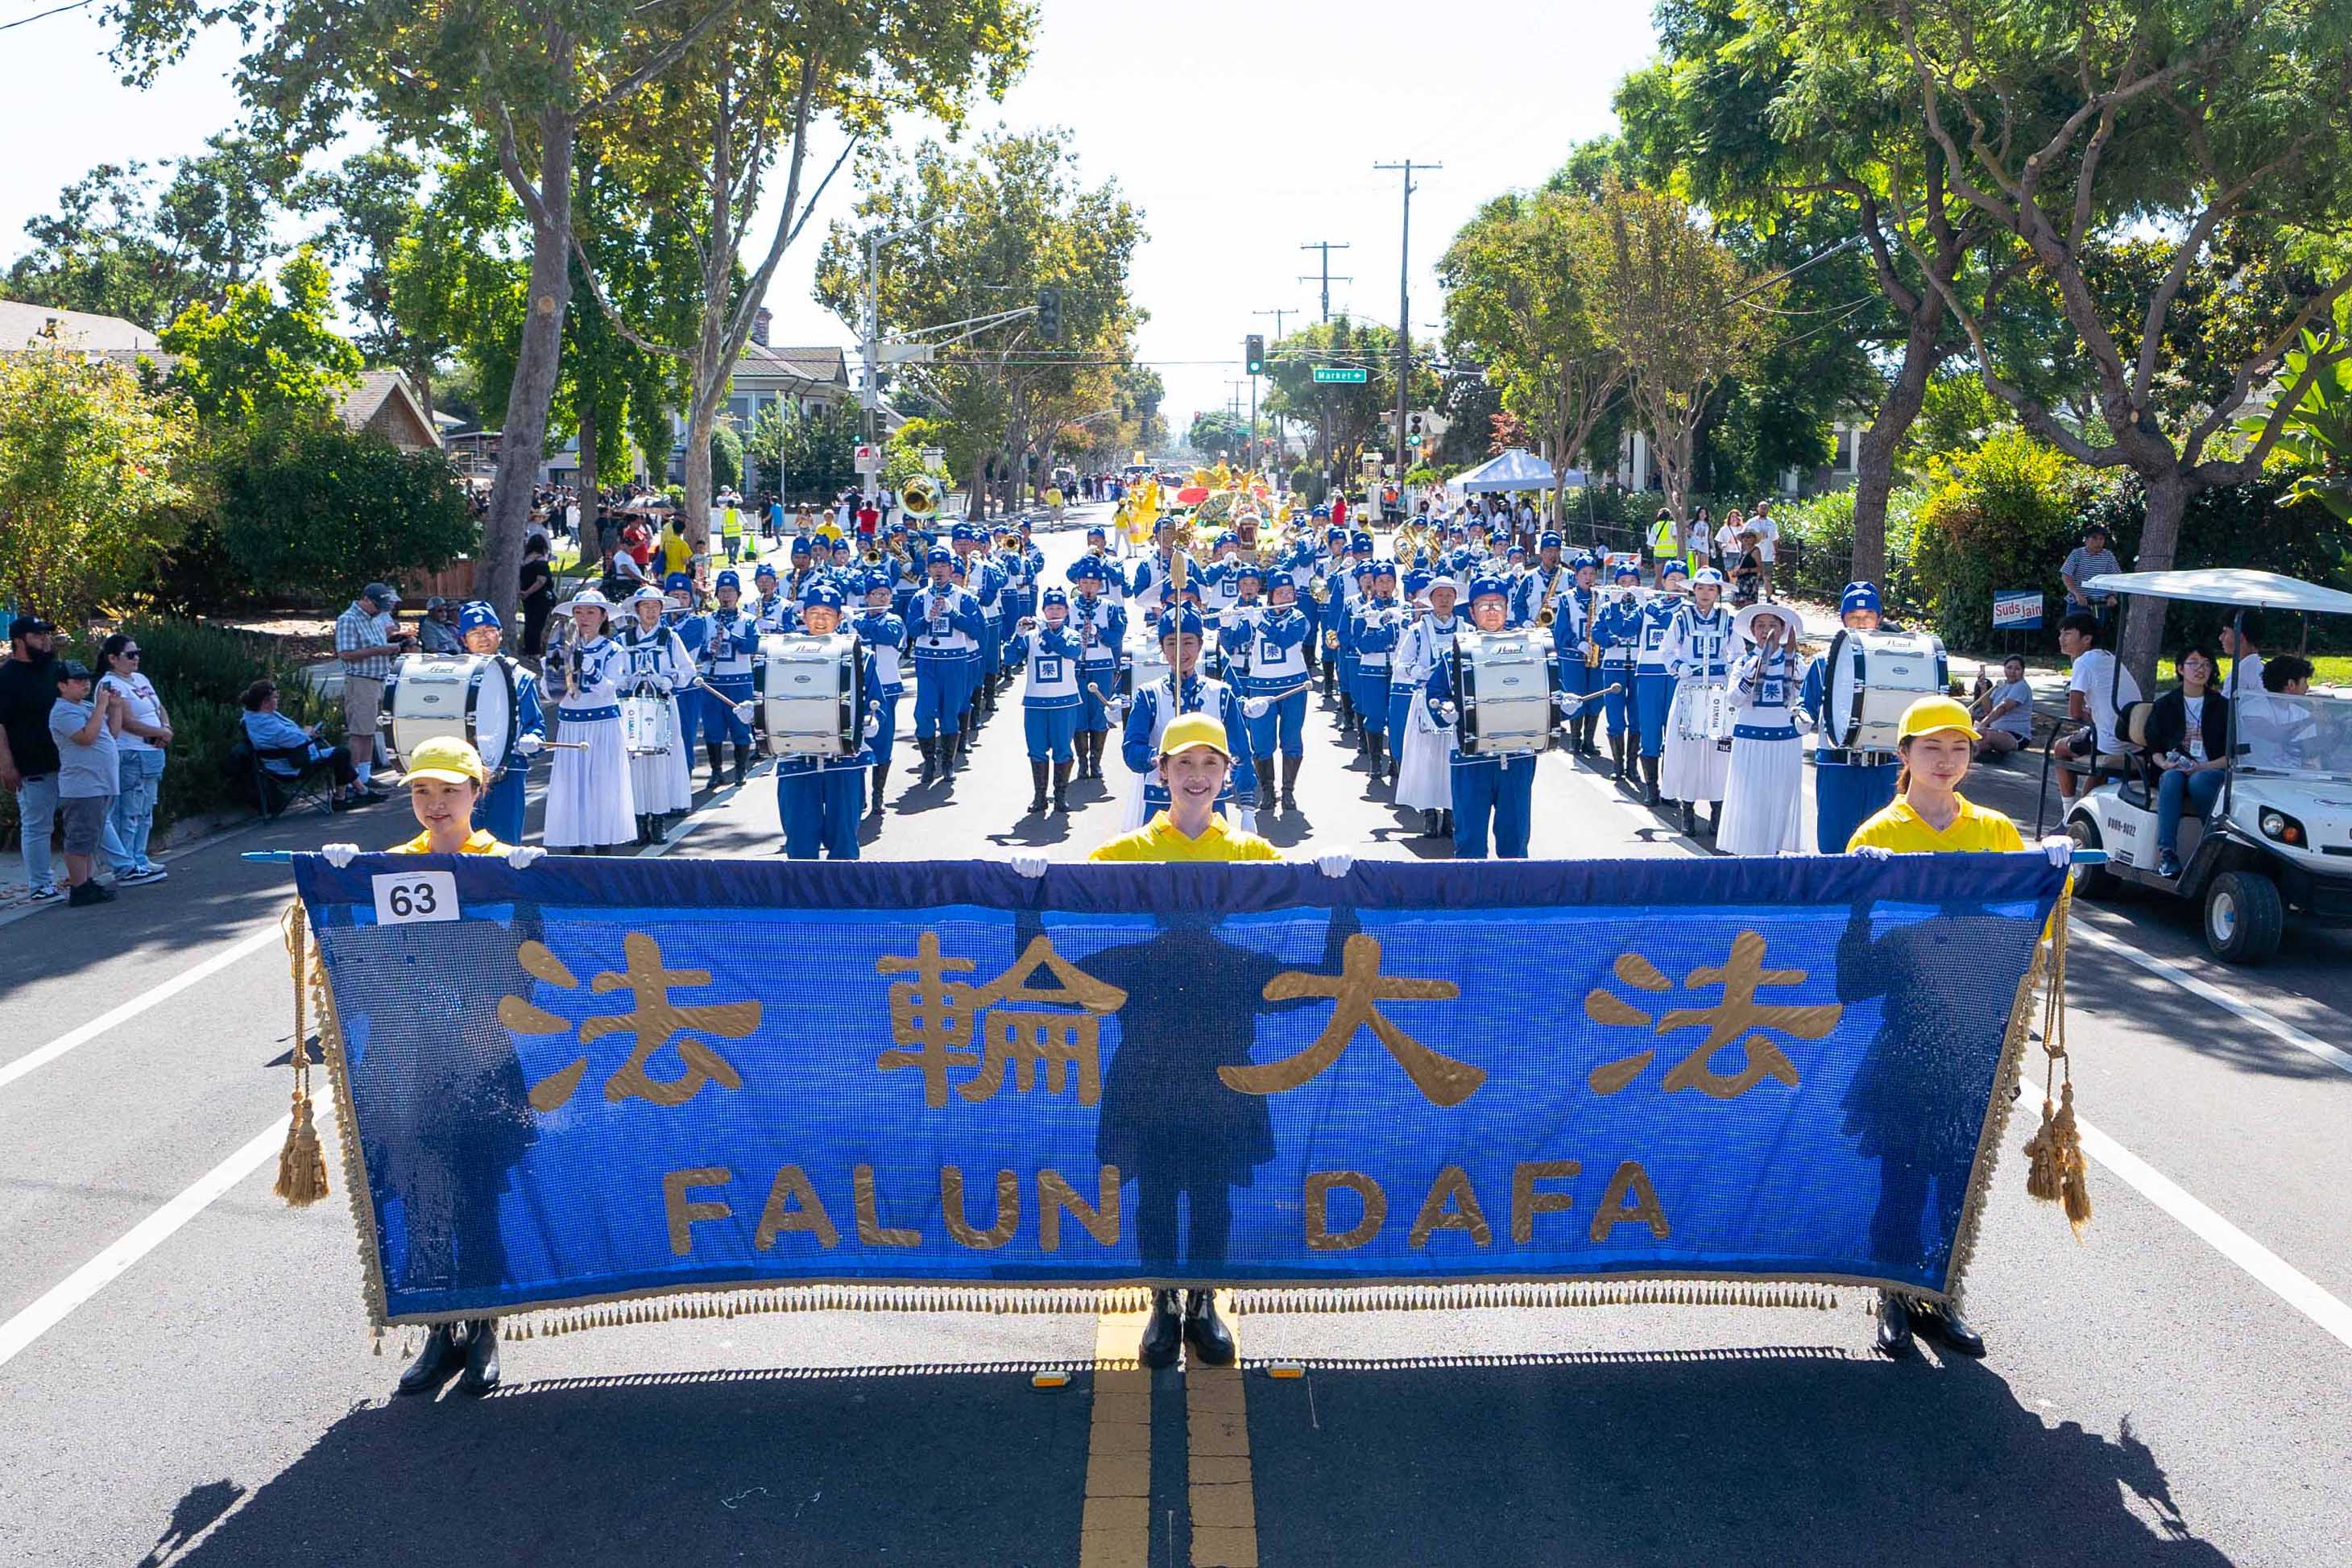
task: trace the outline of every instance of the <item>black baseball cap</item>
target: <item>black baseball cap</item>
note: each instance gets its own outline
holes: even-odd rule
[[[54,624],[40,617],[27,614],[16,617],[11,623],[10,639],[14,641],[28,635],[49,634],[55,632]]]
[[[53,680],[57,685],[74,680],[89,681],[94,678],[92,673],[88,666],[76,660],[63,660],[56,663],[53,667]]]

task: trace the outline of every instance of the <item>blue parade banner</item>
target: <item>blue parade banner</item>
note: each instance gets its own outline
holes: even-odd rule
[[[1192,1283],[1299,1287],[1657,1280],[1882,1284],[1936,1300],[1957,1293],[2024,1040],[2025,978],[2064,873],[2028,854],[1360,865],[1340,880],[1296,865],[1066,866],[1029,880],[999,864],[550,859],[519,873],[494,857],[298,857],[297,876],[332,994],[327,1044],[376,1321],[405,1323],[672,1292],[810,1284],[1049,1287]]]

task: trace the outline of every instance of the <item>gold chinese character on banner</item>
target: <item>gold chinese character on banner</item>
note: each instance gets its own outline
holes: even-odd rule
[[[1793,1089],[1801,1082],[1798,1068],[1775,1042],[1758,1033],[1738,1041],[1744,1063],[1737,1073],[1717,1073],[1707,1065],[1717,1051],[1749,1030],[1770,1030],[1801,1040],[1822,1040],[1836,1027],[1843,1009],[1839,1004],[1779,1005],[1757,1001],[1759,988],[1801,986],[1808,977],[1802,969],[1765,969],[1766,939],[1753,931],[1739,933],[1724,965],[1694,967],[1681,983],[1685,991],[1721,988],[1721,998],[1712,1007],[1670,1009],[1658,1018],[1597,987],[1584,997],[1585,1016],[1604,1027],[1647,1029],[1655,1036],[1704,1026],[1707,1035],[1667,1071],[1663,1083],[1666,1092],[1693,1088],[1714,1099],[1736,1099],[1768,1076]],[[1591,1089],[1601,1095],[1616,1094],[1638,1078],[1657,1054],[1652,1047],[1596,1067],[1587,1077]],[[1652,994],[1671,991],[1674,984],[1641,954],[1630,952],[1619,956],[1612,971],[1620,982]]]
[[[1377,938],[1360,933],[1349,936],[1342,950],[1342,971],[1336,977],[1286,970],[1265,984],[1263,995],[1268,1001],[1323,997],[1336,1002],[1332,1017],[1314,1042],[1288,1058],[1259,1065],[1218,1067],[1219,1078],[1230,1088],[1244,1093],[1269,1095],[1298,1088],[1329,1068],[1340,1058],[1360,1027],[1367,1026],[1429,1101],[1444,1108],[1457,1105],[1472,1095],[1486,1078],[1485,1070],[1435,1051],[1409,1035],[1380,1011],[1378,1003],[1395,1000],[1451,1000],[1458,998],[1459,987],[1452,981],[1382,976],[1382,950]]]
[[[628,933],[624,939],[626,969],[596,973],[588,988],[598,995],[627,990],[635,1005],[627,1012],[590,1017],[578,1026],[578,1038],[583,1047],[613,1034],[630,1033],[635,1041],[627,1058],[604,1082],[602,1093],[607,1102],[634,1098],[662,1106],[682,1105],[710,1082],[732,1091],[743,1087],[740,1072],[716,1048],[692,1031],[733,1040],[747,1038],[758,1027],[763,1006],[759,1000],[686,1005],[671,1000],[672,988],[711,985],[709,970],[667,968],[657,941],[641,933]],[[588,1059],[584,1053],[530,1089],[530,1103],[544,1114],[570,1102],[587,1071]],[[573,1026],[519,996],[500,999],[497,1014],[516,1033],[541,1035],[567,1031]],[[579,982],[559,958],[541,943],[528,941],[520,947],[517,957],[528,974],[560,989],[577,990]],[[646,1071],[656,1052],[673,1044],[684,1068],[677,1075],[657,1079]]]
[[[1099,1024],[1126,1003],[1127,992],[1087,975],[1056,953],[1048,936],[1035,936],[1012,965],[983,986],[947,977],[973,971],[973,961],[941,955],[936,933],[924,932],[915,956],[887,955],[877,960],[877,973],[913,975],[888,987],[893,1048],[877,1057],[878,1071],[919,1069],[924,1076],[926,1105],[936,1109],[947,1104],[950,1068],[977,1066],[978,1072],[952,1088],[968,1103],[992,1100],[1011,1075],[1019,1093],[1035,1089],[1038,1064],[1045,1064],[1047,1093],[1062,1093],[1073,1086],[1079,1104],[1095,1105],[1100,1095]],[[972,1050],[976,1032],[982,1036],[985,1054]],[[1051,1010],[1051,1003],[1080,1010]],[[1040,984],[1041,969],[1054,984]]]

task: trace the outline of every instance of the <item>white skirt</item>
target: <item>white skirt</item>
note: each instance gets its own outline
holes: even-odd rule
[[[618,716],[589,720],[575,719],[559,708],[559,740],[585,743],[585,750],[566,746],[552,747],[542,841],[553,850],[635,842],[637,831],[630,767]]]
[[[1793,736],[1785,739],[1734,738],[1716,841],[1717,849],[1731,854],[1766,855],[1803,851],[1801,741]]]
[[[1685,737],[1681,730],[1686,703],[1703,716],[1705,685],[1687,681],[1679,686],[1665,730],[1661,768],[1661,792],[1666,799],[1691,803],[1721,801],[1724,798],[1731,754],[1715,740]]]
[[[1457,745],[1455,730],[1451,727],[1437,727],[1428,712],[1424,694],[1414,693],[1402,741],[1395,800],[1398,805],[1423,810],[1452,810],[1450,763]]]
[[[629,772],[635,812],[661,814],[688,810],[692,801],[690,759],[686,754],[678,700],[675,695],[668,696],[670,745],[666,751],[629,758]]]

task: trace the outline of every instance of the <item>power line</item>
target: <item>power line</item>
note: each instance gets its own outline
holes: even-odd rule
[[[86,8],[96,0],[72,0],[72,3],[65,5],[5,23],[0,23],[0,31],[9,30],[47,17]]]

